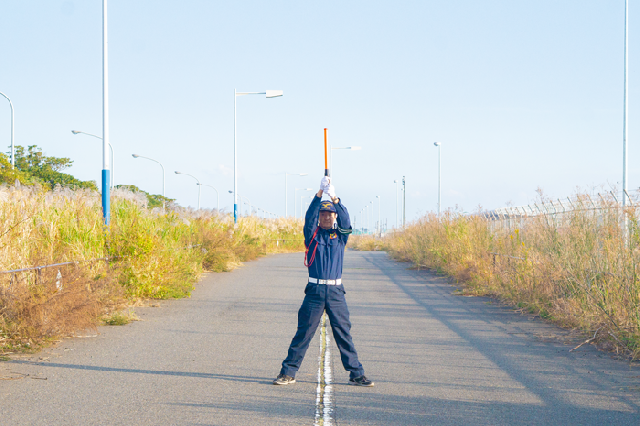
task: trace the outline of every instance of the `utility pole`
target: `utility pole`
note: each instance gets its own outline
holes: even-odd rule
[[[107,0],[103,0],[103,40],[102,50],[103,56],[103,132],[102,140],[103,144],[102,192],[102,201],[104,225],[108,227],[110,223],[110,200],[111,166],[109,160],[109,114],[108,91],[108,49],[107,26]]]
[[[628,129],[628,0],[625,0],[625,19],[624,30],[625,34],[624,43],[624,74],[623,109],[623,156],[622,199],[622,204],[623,210],[627,203],[628,175],[628,161],[627,157],[628,149],[627,133]],[[625,216],[625,226],[627,221]]]
[[[405,227],[406,223],[406,184],[405,177],[404,175],[402,180],[403,190],[403,216],[402,220],[403,228]]]

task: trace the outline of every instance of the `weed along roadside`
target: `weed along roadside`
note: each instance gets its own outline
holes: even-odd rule
[[[636,360],[640,357],[640,278],[638,274],[640,263],[640,229],[637,222],[638,208],[635,204],[623,210],[615,198],[601,197],[598,204],[589,203],[587,194],[578,194],[573,199],[574,209],[553,215],[541,214],[490,218],[480,215],[464,215],[447,212],[439,218],[433,214],[423,216],[401,231],[375,241],[372,237],[352,237],[351,248],[358,250],[386,250],[394,259],[413,263],[416,267],[431,269],[448,275],[464,286],[464,294],[494,296],[512,305],[564,327],[580,330],[601,347]],[[630,225],[626,233],[624,216]]]
[[[116,325],[129,322],[133,317],[125,308],[142,299],[162,299],[188,297],[203,271],[221,272],[230,271],[242,262],[252,260],[266,253],[304,251],[301,222],[294,219],[261,219],[254,217],[242,217],[235,229],[231,216],[210,211],[174,208],[163,214],[160,208],[148,209],[146,196],[124,189],[115,189],[112,193],[112,219],[110,228],[103,232],[100,194],[88,189],[73,190],[57,187],[52,191],[33,186],[0,187],[0,271],[12,271],[36,266],[68,263],[55,267],[0,274],[0,354],[36,349],[42,345],[79,330],[105,323]]]

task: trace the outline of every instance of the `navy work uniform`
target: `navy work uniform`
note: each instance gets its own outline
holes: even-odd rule
[[[339,202],[323,201],[316,194],[306,214],[304,228],[305,244],[308,249],[306,261],[308,265],[309,279],[305,289],[305,297],[298,314],[298,327],[288,351],[288,355],[282,364],[281,374],[294,378],[300,366],[325,310],[329,318],[335,341],[340,351],[342,363],[345,369],[350,372],[350,379],[364,376],[364,370],[358,358],[350,333],[351,324],[349,320],[349,313],[345,298],[345,291],[341,281],[344,251],[349,235],[352,231],[349,215],[346,208]],[[319,226],[319,214],[320,210],[335,212],[337,216],[337,228],[325,230]]]

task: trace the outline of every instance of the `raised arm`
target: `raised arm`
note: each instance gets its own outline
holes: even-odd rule
[[[336,209],[337,215],[337,222],[338,228],[340,232],[346,234],[350,234],[352,230],[349,213],[346,208],[341,202],[339,198],[334,199],[334,205]]]
[[[330,185],[326,187],[326,192],[333,202],[336,209],[337,218],[336,219],[338,230],[345,242],[348,240],[348,235],[352,233],[352,229],[349,214],[346,208],[341,202],[341,201],[336,195],[334,186],[330,184]]]
[[[305,215],[304,233],[305,241],[305,245],[308,246],[313,235],[313,234],[318,226],[319,214],[319,210],[323,192],[321,189],[316,195],[311,202],[307,211]]]

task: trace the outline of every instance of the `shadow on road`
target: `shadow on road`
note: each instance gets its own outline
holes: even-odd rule
[[[202,378],[223,380],[241,382],[250,382],[264,384],[272,385],[273,378],[242,376],[207,373],[177,371],[159,370],[151,370],[133,369],[106,367],[86,365],[68,364],[49,363],[13,360],[9,363],[32,365],[43,367],[63,368],[80,370],[110,372],[114,372],[171,376]]]
[[[414,383],[427,389],[427,395],[456,395],[461,400],[412,397],[390,395],[350,394],[342,403],[354,411],[350,417],[370,418],[375,413],[387,416],[377,408],[395,406],[394,421],[398,424],[483,424],[500,418],[500,424],[629,424],[639,425],[640,406],[637,392],[629,392],[629,383],[638,385],[637,375],[640,369],[632,370],[628,363],[614,360],[587,347],[588,355],[568,352],[570,348],[557,342],[545,342],[535,337],[535,326],[543,333],[553,326],[518,315],[505,307],[487,304],[488,298],[467,298],[452,296],[452,288],[443,279],[428,271],[407,270],[404,265],[390,260],[384,252],[361,252],[361,258],[370,265],[370,270],[378,270],[388,277],[392,283],[417,304],[371,306],[349,302],[354,311],[375,312],[374,316],[411,317],[422,315],[441,331],[441,336],[420,342],[431,353],[454,352],[461,355],[448,359],[444,355],[435,360],[441,371],[449,370],[456,376],[457,368],[477,372],[470,382],[443,379],[430,383]],[[509,397],[510,389],[527,397],[528,402]],[[399,343],[403,340],[402,329],[393,335]],[[384,342],[376,342],[376,336],[370,336],[374,345]],[[394,291],[388,286],[380,291]]]

